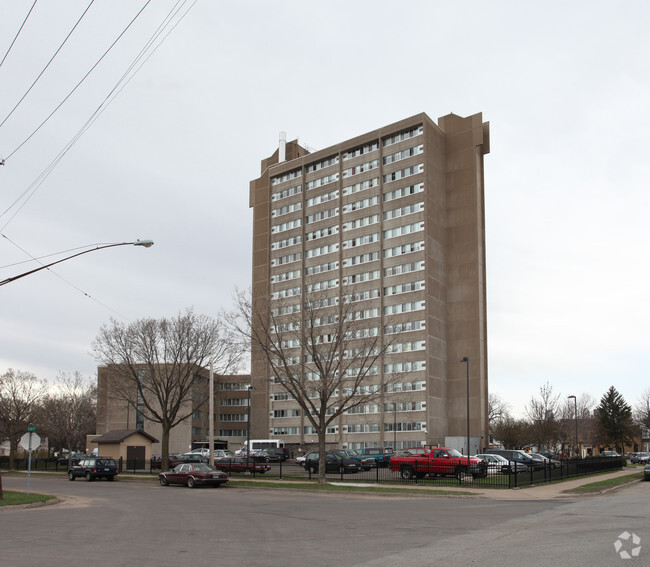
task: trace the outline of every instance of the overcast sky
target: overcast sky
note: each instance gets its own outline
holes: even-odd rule
[[[650,159],[650,4],[646,1],[610,2],[432,1],[261,1],[185,3],[173,21],[176,25],[126,85],[118,83],[176,3],[168,0],[152,1],[88,77],[32,137],[28,138],[83,78],[134,17],[146,0],[96,0],[40,80],[6,120],[91,1],[62,0],[37,3],[0,69],[0,172],[0,280],[37,266],[19,262],[91,244],[154,239],[153,248],[120,247],[93,252],[57,266],[56,275],[43,271],[1,287],[0,372],[12,367],[52,380],[60,371],[96,375],[96,363],[89,351],[99,328],[113,317],[126,322],[145,317],[173,316],[188,307],[210,316],[230,307],[233,288],[250,286],[252,214],[248,198],[249,181],[260,175],[260,162],[276,150],[279,131],[317,150],[423,111],[435,120],[451,112],[464,116],[481,112],[491,128],[491,153],[485,157],[487,241],[489,385],[517,414],[547,380],[561,396],[588,393],[598,400],[612,384],[632,405],[649,385],[650,351],[649,263]],[[4,57],[34,1],[5,2],[0,23],[0,58]],[[117,85],[120,92],[52,169],[59,157]]]

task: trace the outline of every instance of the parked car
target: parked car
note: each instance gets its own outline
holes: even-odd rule
[[[268,448],[262,450],[255,454],[251,455],[251,459],[260,462],[282,462],[287,461],[288,455],[285,449],[281,448]]]
[[[621,455],[616,451],[609,450],[605,450],[600,453],[601,456],[608,457],[621,457]]]
[[[330,453],[325,455],[325,468],[327,473],[356,473],[361,471],[362,467],[360,462],[356,460]],[[314,474],[317,473],[319,469],[319,452],[312,452],[307,455],[303,464],[304,469]]]
[[[511,462],[503,456],[496,454],[478,454],[474,457],[481,459],[487,463],[487,471],[489,475],[498,474],[507,474],[512,471],[517,470],[517,472],[522,472],[528,469],[527,465],[515,461]]]
[[[646,463],[644,469],[644,479],[645,481],[649,481],[650,479],[650,462],[648,463]]]
[[[252,458],[248,460],[244,457],[226,457],[215,462],[215,468],[222,471],[231,473],[234,472],[254,472],[259,474],[263,474],[272,468],[268,465],[255,462]]]
[[[209,458],[204,457],[197,453],[187,453],[185,454],[176,455],[172,458],[170,455],[168,462],[170,469],[172,469],[180,464],[187,463],[207,463]]]
[[[528,470],[540,470],[544,468],[544,464],[531,458],[529,454],[522,450],[508,450],[502,449],[490,448],[485,450],[485,454],[498,454],[504,457],[510,461],[512,461],[524,464]]]
[[[75,465],[79,464],[80,460],[88,457],[87,453],[72,453],[71,464]],[[67,465],[69,461],[68,455],[57,458],[57,465]]]
[[[114,480],[118,473],[116,461],[112,458],[108,457],[88,457],[80,460],[79,464],[71,467],[68,471],[68,480],[73,481],[78,477],[85,477],[87,481],[92,481],[98,478],[105,478],[110,481]]]
[[[370,456],[375,458],[379,467],[386,467],[389,465],[391,456],[395,455],[392,447],[366,447],[358,450],[359,453],[364,456]]]
[[[185,463],[177,466],[173,469],[169,471],[159,473],[159,481],[162,486],[167,486],[171,484],[177,484],[184,485],[190,488],[194,488],[198,486],[212,486],[219,487],[229,480],[228,475],[207,464],[201,463]]]
[[[301,466],[303,466],[307,454],[304,453],[295,458],[296,462],[297,463]]]
[[[630,460],[633,463],[640,463],[644,464],[648,462],[650,462],[650,453],[646,452],[638,452],[633,454],[634,456],[631,457]]]
[[[334,454],[344,458],[352,459],[358,461],[361,465],[363,470],[365,471],[369,470],[378,466],[377,461],[374,457],[361,455],[361,453],[355,450],[349,449],[338,449],[334,450],[328,451],[328,453]]]
[[[225,449],[215,449],[213,452],[215,461],[222,458],[229,457],[234,457],[235,455],[232,451]]]
[[[207,448],[197,448],[183,454],[188,455],[197,455],[203,457],[209,457],[209,449]]]
[[[152,455],[151,459],[150,464],[152,470],[157,469],[161,469],[162,459],[162,455]],[[176,461],[176,465],[181,461],[180,456],[182,455],[174,453],[170,453],[168,456],[168,462],[170,469],[174,467],[171,466],[172,461]]]
[[[561,466],[561,462],[556,459],[552,459],[543,455],[535,453],[529,453],[528,455],[534,460],[543,463],[545,467],[554,468]]]

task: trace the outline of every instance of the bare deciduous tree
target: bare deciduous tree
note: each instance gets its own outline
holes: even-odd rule
[[[495,431],[499,423],[505,419],[510,417],[510,413],[509,404],[502,399],[499,395],[491,391],[488,395],[488,421],[490,437],[490,441],[496,437]]]
[[[400,330],[396,324],[391,335],[382,335],[379,328],[372,329],[363,315],[366,302],[344,291],[334,297],[323,292],[306,292],[288,301],[265,301],[254,304],[249,293],[236,292],[236,312],[230,322],[250,343],[253,357],[258,356],[268,365],[271,381],[281,385],[294,399],[317,434],[319,447],[319,463],[325,462],[327,428],[344,413],[360,405],[382,401],[386,387],[404,376],[404,372],[392,374],[389,382],[385,377],[382,385],[378,380],[384,355],[390,354]],[[325,483],[325,466],[319,466],[319,483]]]
[[[637,422],[650,430],[650,388],[643,391],[640,396],[638,401],[635,405],[634,410],[634,417]]]
[[[554,448],[560,436],[560,421],[558,420],[559,402],[561,394],[554,394],[553,389],[548,381],[540,389],[540,394],[538,398],[532,397],[530,401],[526,406],[526,413],[530,421],[530,427],[531,440],[536,443],[539,447],[550,448]]]
[[[169,437],[171,429],[191,416],[194,411],[204,405],[209,397],[207,388],[197,386],[197,382],[204,382],[205,367],[212,359],[216,374],[228,374],[236,371],[243,352],[234,344],[231,334],[222,320],[195,314],[191,308],[173,318],[142,319],[126,325],[114,320],[102,327],[93,344],[94,354],[99,363],[106,366],[111,375],[109,389],[112,396],[123,400],[137,412],[141,412],[148,420],[160,424],[162,429],[161,450],[162,467],[168,467]]]
[[[96,425],[97,391],[96,385],[92,379],[83,377],[78,371],[71,374],[60,373],[55,383],[43,400],[39,420],[44,432],[48,436],[51,446],[68,449],[69,467],[73,450],[86,450],[86,435],[94,433]]]
[[[14,468],[16,450],[21,436],[27,432],[29,425],[35,421],[39,405],[46,390],[46,382],[37,378],[34,374],[28,372],[9,369],[0,376],[0,437],[10,440],[10,452],[9,469]]]

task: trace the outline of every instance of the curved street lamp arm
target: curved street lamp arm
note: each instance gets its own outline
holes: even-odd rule
[[[155,243],[150,240],[138,240],[134,242],[128,242],[109,244],[95,247],[75,254],[50,263],[10,278],[0,281],[0,286],[5,285],[19,279],[52,266],[85,254],[99,250],[112,247],[131,245],[138,246],[150,247]]]

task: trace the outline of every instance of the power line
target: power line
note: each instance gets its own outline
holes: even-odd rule
[[[90,117],[47,167],[13,203],[4,211],[0,215],[0,219],[4,216],[23,198],[28,195],[20,206],[0,229],[4,230],[31,198],[60,161],[71,148],[94,123],[144,65],[195,5],[198,0],[195,0],[192,4],[181,16],[168,31],[157,46],[152,49],[148,55],[144,57],[147,51],[171,23],[185,5],[188,0],[178,0],[157,29],[147,41],[142,49],[113,88]],[[128,76],[131,71],[135,68],[139,61],[140,65]]]
[[[37,2],[37,0],[34,1],[29,11],[9,47],[0,64],[0,68],[2,66],[13,46],[18,37]]]
[[[11,152],[4,160],[5,162],[10,158],[30,140],[49,120],[58,110],[72,95],[112,49],[122,37],[152,0],[147,0],[145,4],[129,23],[98,60],[68,94],[28,137]]]
[[[9,113],[0,124],[1,128],[26,97],[44,73],[70,37],[90,8],[94,2],[94,0],[92,0],[75,24],[59,47],[43,69],[33,82],[25,93],[20,99]]]

